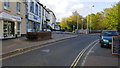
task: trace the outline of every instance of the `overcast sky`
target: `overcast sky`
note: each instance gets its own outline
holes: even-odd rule
[[[62,20],[60,19],[64,17],[68,17],[73,14],[71,13],[74,11],[78,11],[79,14],[85,17],[86,16],[91,13],[91,6],[94,5],[96,6],[93,8],[92,9],[93,14],[94,13],[102,11],[104,8],[109,8],[113,5],[119,1],[120,0],[95,0],[97,1],[93,0],[40,0],[40,4],[41,3],[46,6],[46,7],[51,9],[55,14],[57,18],[57,22],[58,21]]]

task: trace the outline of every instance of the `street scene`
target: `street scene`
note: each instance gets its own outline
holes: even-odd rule
[[[85,0],[87,1],[79,0],[62,0],[64,1],[58,0],[5,0],[0,0],[0,54],[0,67],[3,68],[57,68],[90,68],[120,68],[120,14],[120,2],[119,0],[93,1]]]

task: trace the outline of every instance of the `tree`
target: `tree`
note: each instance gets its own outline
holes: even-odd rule
[[[73,14],[67,18],[62,18],[62,20],[60,24],[60,27],[61,25],[62,29],[65,29],[66,26],[67,29],[65,30],[72,31],[73,30],[73,25],[76,27],[74,29],[77,29],[77,21],[78,23],[79,29],[81,29],[82,20],[80,19],[84,18],[75,11],[74,13],[73,11]]]
[[[104,11],[96,13],[97,14],[91,14],[86,17],[88,20],[89,29],[90,27],[90,20],[91,20],[92,26],[92,30],[106,30],[104,29],[111,30],[119,30],[120,32],[120,3],[119,3],[115,5],[110,8],[108,8],[104,9]],[[92,19],[90,19],[91,17]]]
[[[61,24],[60,22],[61,29],[65,29],[66,26],[67,28],[67,18],[62,18]]]

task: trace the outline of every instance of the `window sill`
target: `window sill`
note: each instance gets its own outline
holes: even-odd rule
[[[18,12],[16,13],[20,15],[22,13]]]
[[[7,7],[4,7],[4,10],[10,11],[11,10]]]

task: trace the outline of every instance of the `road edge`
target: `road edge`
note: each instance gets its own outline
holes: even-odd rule
[[[80,35],[75,35],[77,36],[68,37],[56,40],[49,42],[44,43],[40,45],[37,45],[29,47],[17,49],[13,51],[7,52],[9,53],[2,54],[2,58],[0,58],[0,61],[3,60],[16,56],[30,51],[35,50],[39,48],[46,47],[45,45],[47,45],[53,43],[54,43],[65,40],[78,37]],[[0,56],[1,56],[1,55],[0,54]]]

